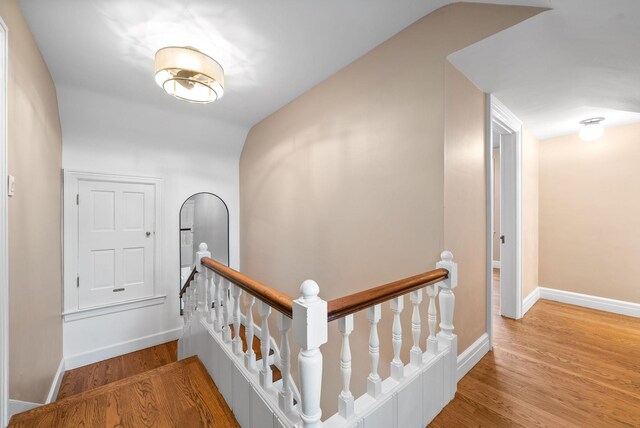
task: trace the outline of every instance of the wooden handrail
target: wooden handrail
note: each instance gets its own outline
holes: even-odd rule
[[[286,294],[276,290],[269,286],[259,282],[239,272],[210,258],[203,257],[201,261],[203,265],[225,278],[248,293],[254,296],[271,307],[289,318],[293,318],[293,298]]]
[[[394,298],[408,293],[443,280],[448,278],[449,274],[449,270],[440,268],[373,288],[332,300],[328,302],[328,322],[332,321]]]
[[[183,294],[185,293],[191,282],[194,278],[197,271],[195,267],[194,267],[191,273],[185,282],[179,293],[179,298],[182,298]]]

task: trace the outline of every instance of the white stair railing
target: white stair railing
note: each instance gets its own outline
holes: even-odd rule
[[[225,363],[213,359],[208,367],[213,377],[221,378],[219,387],[232,408],[242,426],[272,426],[265,419],[255,420],[243,413],[241,399],[247,399],[254,406],[262,402],[273,416],[273,426],[336,427],[388,423],[398,426],[412,425],[425,426],[455,394],[456,386],[457,336],[453,333],[454,296],[453,290],[457,285],[457,267],[450,252],[443,252],[435,270],[328,302],[319,297],[320,289],[314,281],[306,280],[300,287],[301,297],[295,300],[211,259],[206,244],[201,244],[196,256],[195,287],[189,287],[184,295],[185,303],[184,315],[185,325],[182,342],[189,343],[190,335],[200,322],[217,345],[216,358],[227,358],[236,368],[230,371]],[[337,320],[342,343],[339,363],[342,388],[338,396],[338,412],[322,422],[321,402],[323,375],[323,358],[320,348],[328,339],[328,322]],[[365,309],[369,323],[368,342],[370,370],[366,394],[356,399],[350,389],[352,366],[350,337],[354,331],[354,313]],[[379,323],[383,315],[383,303],[388,301],[392,318],[390,377],[384,380],[379,373],[380,356]],[[409,362],[405,365],[401,358],[403,331],[401,314],[404,308],[404,295],[409,295],[412,311],[409,329],[412,339]],[[420,345],[422,323],[420,312],[424,288],[428,299],[427,316],[428,332],[424,353]],[[297,360],[299,393],[291,373],[291,351],[289,334],[292,329],[294,341],[300,348]],[[261,341],[262,360],[257,362],[252,343],[257,330]],[[269,323],[271,313],[275,308],[279,347],[272,336]],[[236,395],[237,391],[244,390],[241,382],[248,382],[247,395],[257,394],[255,399]],[[280,369],[282,380],[273,383],[272,362]],[[253,310],[257,302],[260,319],[260,327],[254,324]],[[243,350],[240,332],[242,323],[245,328],[246,351]],[[439,325],[436,298],[439,298],[440,316]],[[409,405],[410,411],[401,411]],[[234,378],[229,382],[225,376]]]

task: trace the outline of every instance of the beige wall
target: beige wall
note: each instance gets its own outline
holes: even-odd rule
[[[522,205],[523,249],[523,287],[522,296],[523,300],[539,286],[539,191],[539,143],[527,129],[523,127],[522,142]]]
[[[297,297],[300,282],[311,277],[321,286],[321,297],[328,300],[433,268],[445,244],[450,244],[462,271],[455,317],[461,352],[485,331],[484,274],[485,241],[484,226],[484,157],[478,147],[483,137],[484,103],[478,103],[479,91],[446,64],[446,55],[538,13],[539,9],[455,3],[426,16],[253,127],[247,137],[240,163],[241,225],[241,267],[244,272]],[[322,404],[325,418],[337,410],[339,338],[336,323],[330,324],[330,343],[323,348],[326,373]],[[367,362],[368,325],[362,312],[356,316],[356,330],[352,336],[354,367],[352,390],[357,395],[364,391]],[[468,131],[453,132],[452,125],[462,118],[458,115],[445,121],[445,98],[451,107],[459,108],[468,95],[472,120]],[[385,303],[380,327],[382,348],[381,373],[387,375],[390,352],[391,313]],[[449,181],[471,167],[463,182],[479,192],[467,201],[457,200],[462,188]],[[462,88],[452,86],[445,97],[445,75]],[[445,129],[447,137],[448,168],[456,169],[445,172]],[[405,346],[411,341],[405,322]],[[407,362],[409,346],[404,347],[402,357]],[[408,320],[410,315],[408,298],[404,317]],[[445,197],[445,182],[452,195]]]
[[[593,142],[584,142],[576,135],[542,141],[540,145],[540,285],[546,287],[608,298],[640,303],[640,265],[638,261],[640,253],[640,124],[607,129],[603,137]]]
[[[44,402],[62,356],[62,327],[61,312],[62,290],[61,251],[61,175],[62,141],[55,86],[21,12],[17,0],[3,0],[0,4],[0,14],[9,28],[9,71],[8,94],[9,145],[8,150],[9,172],[16,177],[16,194],[9,199],[9,244],[10,326],[9,359],[10,398],[34,402]]]
[[[485,319],[486,309],[486,186],[485,132],[486,120],[485,95],[448,62],[445,73],[445,94],[444,105],[445,109],[444,198],[444,248],[451,250],[459,266],[459,287],[456,291],[456,303],[455,322],[459,343],[459,352],[463,351],[486,331]]]

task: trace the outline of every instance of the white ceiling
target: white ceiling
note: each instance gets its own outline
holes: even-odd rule
[[[259,121],[423,16],[449,2],[444,0],[189,0],[19,0],[24,14],[57,85],[81,87],[150,103],[165,109],[205,116],[249,126]],[[153,81],[153,63],[155,52],[166,45],[193,46],[215,58],[225,69],[225,95],[220,101],[204,106],[180,102],[166,95]]]
[[[167,111],[214,119],[249,127],[431,11],[454,1],[445,0],[111,0],[20,0],[23,11],[57,85],[87,89],[152,105]],[[578,120],[594,116],[606,116],[605,125],[640,121],[640,0],[475,0],[475,2],[514,4],[548,7],[552,9],[450,56],[450,60],[484,91],[493,93],[515,113],[539,139],[578,131]],[[166,96],[153,80],[153,58],[156,50],[167,45],[194,46],[217,59],[225,69],[226,89],[223,99],[209,105],[191,105]]]
[[[449,60],[484,91],[493,93],[518,116],[537,138],[544,139],[578,132],[580,120],[601,116],[607,119],[602,123],[604,127],[640,122],[640,0],[516,0],[507,3],[513,4],[548,7],[552,9],[451,55]]]

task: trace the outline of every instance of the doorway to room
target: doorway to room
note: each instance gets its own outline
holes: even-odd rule
[[[490,96],[490,132],[488,140],[489,177],[488,184],[488,206],[489,214],[488,234],[490,238],[487,283],[487,322],[490,339],[492,328],[492,284],[494,275],[500,281],[499,315],[518,320],[522,315],[522,145],[521,137],[522,124],[496,97]]]

